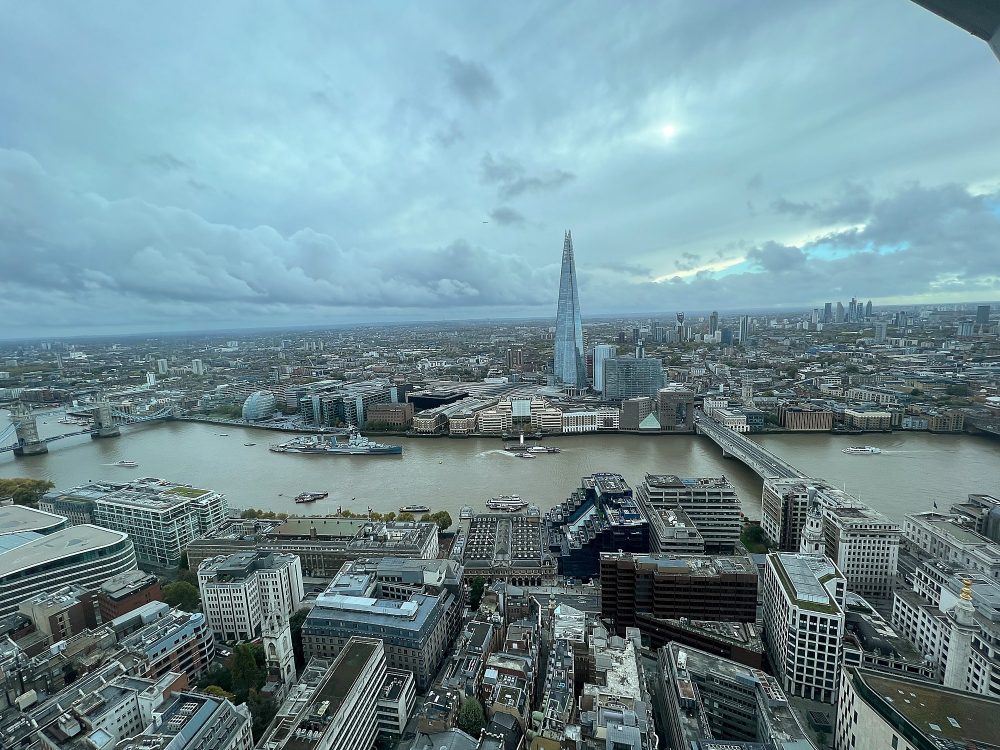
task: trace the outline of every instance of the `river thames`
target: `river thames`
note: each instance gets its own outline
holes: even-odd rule
[[[518,494],[545,509],[567,497],[585,475],[600,472],[620,472],[634,488],[647,472],[676,474],[680,476],[726,476],[737,488],[745,514],[760,517],[761,480],[741,463],[722,457],[720,449],[705,436],[596,435],[553,437],[546,442],[562,449],[560,454],[543,454],[530,461],[505,453],[498,438],[374,438],[403,446],[402,456],[332,456],[271,453],[267,445],[289,439],[288,433],[182,421],[124,427],[120,438],[93,440],[85,435],[54,441],[46,455],[16,459],[10,452],[0,454],[0,477],[26,476],[51,480],[61,489],[92,480],[156,476],[225,493],[232,508],[254,507],[287,512],[334,513],[339,505],[355,511],[392,511],[405,504],[425,504],[436,510],[448,510],[454,518],[465,503],[481,508],[487,499],[498,494]],[[849,436],[798,433],[754,436],[757,441],[805,473],[844,487],[896,521],[909,512],[930,509],[935,501],[941,510],[972,493],[1000,493],[1000,441],[972,436],[898,432]],[[56,413],[38,417],[42,436],[76,431],[81,428],[56,423]],[[330,497],[307,506],[296,506],[291,498],[302,491],[329,491]],[[880,455],[845,455],[842,448],[863,442],[883,449]],[[138,469],[112,466],[118,460],[138,461]],[[8,423],[7,412],[0,412],[0,432]]]

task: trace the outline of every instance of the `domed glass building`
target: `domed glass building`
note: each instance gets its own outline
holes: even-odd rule
[[[276,402],[275,395],[268,391],[258,391],[253,393],[245,400],[242,410],[242,416],[244,420],[252,421],[256,421],[268,418],[272,415],[275,410]]]

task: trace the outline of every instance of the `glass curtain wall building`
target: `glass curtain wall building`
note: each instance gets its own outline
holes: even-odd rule
[[[582,321],[580,307],[571,233],[567,231],[564,239],[554,346],[554,373],[556,382],[584,389],[587,384],[586,371],[583,353]]]

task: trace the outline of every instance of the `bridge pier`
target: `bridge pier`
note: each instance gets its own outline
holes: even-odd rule
[[[114,421],[110,405],[107,401],[101,401],[98,406],[92,410],[94,421],[94,430],[91,434],[91,439],[97,439],[115,437],[120,436],[120,430],[118,425]]]
[[[12,412],[12,420],[15,425],[15,429],[18,442],[13,449],[14,456],[27,456],[44,454],[48,452],[48,445],[39,438],[36,417],[29,410],[19,409]]]

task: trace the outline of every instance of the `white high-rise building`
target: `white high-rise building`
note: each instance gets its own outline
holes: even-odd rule
[[[201,359],[193,359],[191,367],[192,373],[197,376],[201,376],[205,374],[205,367]]]
[[[228,515],[228,505],[225,497],[214,491],[176,484],[165,480],[149,478],[133,481],[94,498],[92,514],[96,525],[126,533],[133,540],[137,561],[156,567],[165,568],[176,567],[180,562],[183,551],[192,540],[219,527]]]
[[[867,598],[886,599],[890,596],[897,571],[901,531],[899,525],[873,510],[852,495],[821,480],[812,480],[775,478],[765,480],[762,496],[762,512],[761,529],[784,551],[799,551],[810,506],[810,492],[815,497],[823,518],[823,553],[830,557],[847,578],[848,589]]]
[[[845,616],[843,610],[846,591],[846,579],[834,563],[825,556],[785,553],[772,553],[767,556],[763,577],[763,638],[769,659],[784,690],[791,695],[828,703],[834,702],[837,694]]]
[[[169,367],[168,366],[168,360],[164,358],[156,359],[157,374],[162,375],[168,374]]]
[[[357,750],[373,748],[379,729],[379,705],[380,693],[386,681],[387,669],[384,643],[382,639],[355,637],[349,638],[336,658],[331,660],[313,658],[307,664],[299,681],[293,688],[259,742],[259,747],[269,750]]]
[[[304,593],[301,560],[296,554],[248,552],[205,559],[198,568],[198,579],[203,608],[211,628],[225,640],[252,640],[262,635],[266,613],[273,612],[287,619],[300,608]]]

